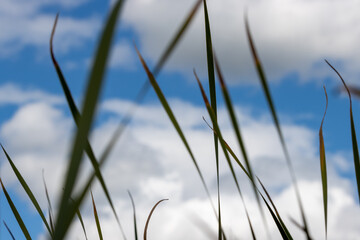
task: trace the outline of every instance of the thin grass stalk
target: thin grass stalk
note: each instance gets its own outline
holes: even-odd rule
[[[27,240],[31,240],[32,239],[28,231],[26,226],[23,221],[17,209],[7,191],[3,184],[3,183],[0,177],[0,183],[6,198],[11,209],[17,221],[17,222],[23,233],[23,234]]]
[[[328,195],[327,180],[326,159],[324,142],[323,133],[323,125],[327,110],[328,104],[328,98],[325,86],[324,85],[324,89],[326,100],[326,105],[323,117],[321,123],[319,131],[319,144],[320,162],[321,176],[322,180],[323,200],[324,211],[325,231],[325,239],[327,239],[327,228],[328,216],[327,218],[328,210]]]
[[[360,162],[358,146],[357,141],[355,126],[353,118],[352,107],[352,102],[350,90],[348,88],[344,80],[338,71],[326,60],[325,60],[328,65],[332,68],[339,77],[341,80],[348,94],[350,105],[350,119],[351,129],[352,143],[353,153],[354,163],[356,178],[358,194],[359,203],[360,205]]]
[[[55,239],[63,239],[70,225],[76,211],[69,202],[70,197],[76,182],[81,163],[83,152],[86,146],[88,136],[93,120],[96,105],[103,85],[103,81],[109,53],[119,13],[124,2],[120,0],[115,3],[115,4],[111,12],[102,34],[94,60],[93,67],[90,72],[88,84],[84,100],[84,104],[79,126],[74,142],[66,176],[66,180],[64,186],[64,190],[60,202],[59,212],[55,226],[55,231],[54,235]]]
[[[51,238],[53,237],[53,233],[49,224],[37,200],[32,192],[30,188],[12,160],[8,153],[7,153],[5,149],[1,144],[1,147],[12,169],[21,185],[28,196],[32,203],[42,220]]]
[[[42,171],[42,175],[44,187],[47,200],[48,204],[48,208],[49,220],[52,233],[54,233],[53,213],[52,206],[49,195],[47,187],[45,180],[44,173],[44,168]]]
[[[280,125],[275,108],[268,85],[265,75],[252,38],[248,21],[247,15],[245,13],[245,24],[247,37],[250,45],[250,49],[259,78],[271,113],[282,147],[291,177],[299,207],[301,216],[305,231],[306,236],[308,240],[311,240],[310,236],[303,206],[300,195],[300,193],[295,174],[294,168],[293,168],[289,152],[288,151]]]
[[[215,116],[217,119],[217,109],[216,92],[215,77],[215,73],[213,51],[210,25],[208,13],[206,0],[203,0],[204,8],[205,32],[206,46],[207,60],[208,78],[209,84],[210,100],[212,109],[214,110]],[[213,133],[216,164],[217,193],[218,203],[218,219],[219,217],[218,226],[218,240],[222,240],[222,233],[221,228],[222,230],[221,211],[220,186],[219,162],[218,139],[217,134]]]
[[[81,115],[76,105],[64,76],[60,67],[55,57],[53,50],[53,40],[58,19],[59,14],[57,14],[53,27],[52,33],[50,39],[50,53],[52,60],[54,66],[56,70],[58,76],[65,96],[72,115],[74,120],[77,127],[79,127]],[[107,199],[118,224],[124,239],[126,239],[125,235],[118,216],[115,209],[113,202],[110,196],[110,194],[100,170],[100,167],[91,146],[87,139],[85,150],[94,169],[95,174],[99,181]]]
[[[252,235],[252,238],[255,240],[256,238],[250,218],[248,212],[239,184],[233,167],[229,156],[219,127],[217,123],[215,115],[212,109],[205,92],[199,79],[195,71],[194,70],[194,74],[197,81],[203,97],[203,99],[207,109],[216,133],[220,140],[220,143],[231,172],[237,189],[242,202],[244,207],[247,218]]]
[[[96,224],[99,237],[100,240],[103,240],[102,232],[100,223],[99,218],[97,211],[96,206],[92,192],[93,191],[90,191],[91,195],[92,203],[93,207],[93,211]]]
[[[136,217],[136,211],[135,204],[131,193],[128,189],[128,194],[130,198],[133,210],[133,216],[134,228],[134,232],[135,240],[138,240],[137,222]]]
[[[169,199],[163,199],[159,201],[153,206],[153,207],[150,212],[147,219],[144,230],[144,240],[147,240],[147,232],[149,223],[152,215],[156,207],[162,202],[167,200]]]
[[[4,224],[6,229],[7,229],[8,232],[11,237],[11,239],[15,240],[15,238],[13,234],[8,226],[4,220],[3,219],[3,224]]]

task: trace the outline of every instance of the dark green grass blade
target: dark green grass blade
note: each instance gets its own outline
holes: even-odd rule
[[[326,115],[328,104],[328,98],[325,86],[324,85],[324,90],[326,98],[326,105],[324,114],[321,123],[319,131],[319,143],[320,163],[321,175],[322,181],[323,199],[324,211],[325,231],[325,237],[327,240],[327,227],[328,197],[327,180],[326,159],[324,142],[323,133],[323,123]]]
[[[303,206],[301,199],[299,190],[294,170],[286,144],[284,138],[280,125],[273,102],[265,75],[252,38],[248,21],[246,13],[245,16],[245,24],[247,37],[250,45],[251,52],[254,62],[266,99],[277,131],[280,139],[281,144],[286,160],[290,173],[294,187],[296,196],[298,203],[302,220],[304,225],[306,236],[308,240],[310,239],[310,236]]]
[[[31,190],[24,179],[12,160],[2,145],[1,146],[3,151],[11,167],[17,178],[20,183],[31,201],[38,213],[46,227],[51,237],[53,234],[49,225],[44,214],[43,213],[41,208],[37,200],[33,194]]]
[[[253,229],[252,225],[248,212],[243,196],[241,192],[239,184],[233,167],[226,147],[224,143],[225,142],[223,138],[219,127],[217,123],[216,117],[212,108],[211,107],[205,92],[199,79],[197,76],[195,71],[194,70],[194,74],[198,83],[205,104],[214,127],[214,132],[215,130],[216,134],[220,140],[220,143],[231,172],[236,186],[240,197],[242,201],[245,211],[249,225],[252,235],[253,239],[256,239],[255,233]]]
[[[328,65],[332,68],[339,77],[341,80],[344,86],[345,87],[349,97],[350,107],[350,114],[351,130],[352,142],[354,161],[355,170],[357,185],[359,202],[360,204],[360,163],[359,152],[358,147],[356,134],[354,122],[353,118],[352,107],[352,102],[350,90],[348,88],[344,80],[338,71],[326,60],[325,60]]]
[[[12,239],[15,240],[15,238],[9,227],[7,225],[5,221],[3,221],[4,224]]]
[[[186,139],[184,134],[173,113],[165,97],[155,79],[137,48],[135,47],[140,60],[152,86],[156,93],[161,103],[169,118],[176,130],[187,150],[194,164],[199,175],[207,195],[210,201],[215,212],[215,208],[213,203],[212,202],[211,198],[210,193],[206,184],[202,173],[199,167],[195,157]]]
[[[136,217],[136,213],[135,204],[132,196],[130,191],[128,191],[129,196],[132,204],[133,212],[133,216],[134,228],[135,240],[138,240],[137,222]]]
[[[264,224],[266,230],[269,236],[268,224],[267,226],[264,212],[262,207],[261,206],[260,199],[258,194],[253,172],[248,156],[247,152],[245,148],[244,142],[241,135],[239,123],[238,123],[233,106],[223,75],[219,64],[217,59],[215,55],[214,60],[215,58],[215,64],[216,70],[220,84],[223,95],[232,124],[240,148],[246,165],[246,167],[252,186],[257,202]]]
[[[64,191],[61,198],[59,212],[55,227],[55,239],[63,239],[70,225],[76,210],[70,207],[69,200],[72,192],[75,185],[82,158],[83,152],[86,146],[88,135],[92,124],[96,106],[102,88],[106,65],[118,17],[123,1],[119,0],[114,5],[102,34],[94,60],[93,66],[90,73],[88,84],[84,100],[84,104],[79,126],[75,139],[66,176],[66,181],[64,185]]]
[[[96,223],[97,228],[99,237],[100,240],[103,240],[102,232],[99,219],[97,211],[95,202],[93,196],[92,192],[90,192],[91,194],[93,209],[94,216]]]
[[[53,215],[52,205],[50,199],[47,187],[45,180],[44,173],[44,168],[42,171],[43,182],[46,196],[48,204],[49,220],[52,234],[53,233],[54,233]]]
[[[31,240],[30,234],[29,233],[18,211],[12,200],[3,184],[3,183],[0,177],[0,183],[6,198],[15,217],[19,226],[21,229],[24,235],[27,240]]]
[[[79,220],[83,230],[84,235],[86,240],[88,239],[85,227],[81,213],[79,209],[77,209],[76,212],[76,214]]]
[[[298,228],[302,231],[306,232],[305,231],[305,230],[303,226],[300,224],[302,223],[300,223],[290,216],[289,218],[292,223]],[[312,240],[311,236],[310,239],[311,240]]]
[[[277,209],[268,192],[266,189],[263,184],[257,176],[257,178],[261,186],[265,193],[271,204],[274,209],[278,222],[279,220],[280,225],[282,228],[287,237],[287,239],[293,239],[285,224],[282,219]],[[261,197],[265,200],[263,196]],[[260,191],[259,192],[261,195]],[[266,201],[265,202],[266,204]]]
[[[203,0],[204,6],[204,11],[205,33],[206,43],[207,63],[208,75],[209,87],[211,107],[213,108],[216,118],[217,116],[217,111],[216,90],[214,68],[213,51],[210,26],[206,0]],[[218,240],[222,240],[221,228],[222,230],[221,215],[221,211],[220,188],[219,165],[218,141],[217,135],[214,132],[214,144],[216,164],[217,186],[218,208],[218,215],[219,219],[218,224]]]
[[[156,207],[162,202],[167,200],[169,199],[163,199],[159,201],[158,201],[153,207],[150,212],[145,225],[144,232],[144,240],[148,239],[147,238],[147,231],[150,220],[153,213]]]
[[[57,14],[55,21],[52,32],[50,40],[50,52],[53,63],[57,73],[64,93],[69,107],[72,115],[77,127],[79,127],[80,121],[80,114],[78,109],[73,98],[70,90],[61,69],[57,61],[53,52],[53,39],[55,31],[58,18]],[[124,237],[124,233],[121,226],[119,218],[117,214],[112,200],[110,194],[100,170],[100,167],[91,146],[87,139],[85,150],[93,166],[96,176],[98,179],[104,192],[112,210],[114,215],[121,230]],[[110,144],[111,148],[108,151],[110,152],[114,144]]]

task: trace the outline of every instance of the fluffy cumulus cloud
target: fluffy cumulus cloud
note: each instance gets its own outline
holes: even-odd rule
[[[160,105],[140,105],[132,123],[119,141],[102,171],[119,215],[126,234],[129,239],[133,238],[132,209],[127,190],[132,192],[136,206],[139,234],[141,235],[147,217],[153,205],[160,199],[170,199],[159,205],[150,222],[148,236],[154,239],[210,239],[216,236],[216,221],[197,172],[185,148]],[[45,176],[51,197],[55,199],[60,190],[66,163],[70,148],[74,126],[71,119],[61,106],[40,98],[36,101],[20,104],[14,114],[0,126],[1,141],[26,179],[43,206],[47,206],[41,182],[41,169],[45,169]],[[255,118],[247,111],[237,108],[238,114],[252,165],[256,173],[263,181],[295,239],[302,239],[303,233],[289,221],[289,215],[300,222],[299,213],[293,187],[275,130],[270,122],[264,118]],[[312,235],[316,239],[324,239],[322,196],[317,148],[316,131],[303,126],[290,123],[283,126],[286,138],[299,182],[299,188]],[[329,239],[356,239],[360,234],[358,226],[360,213],[353,193],[354,187],[348,179],[340,176],[337,167],[343,165],[346,158],[342,152],[328,152],[329,201]],[[215,202],[216,196],[216,175],[212,133],[202,120],[202,116],[207,116],[204,108],[179,100],[172,100],[171,104],[194,153]],[[221,158],[220,170],[223,225],[229,239],[247,239],[251,238],[242,203],[225,160]],[[91,141],[97,156],[99,156],[118,124],[120,118],[133,103],[117,99],[104,101],[100,108],[100,114],[106,113],[107,119],[96,126],[91,136]],[[93,190],[105,238],[120,237],[121,233],[101,188],[96,183]],[[259,239],[266,238],[263,222],[254,196],[248,180],[234,163],[247,208]],[[219,121],[229,145],[238,152],[237,144],[227,117],[225,109],[219,108]],[[90,204],[88,200],[82,209],[84,221],[89,236],[96,236],[96,228]],[[14,186],[25,199],[15,177],[6,161],[1,161],[2,180],[9,186]],[[269,232],[273,239],[277,239],[281,236],[267,211],[263,205],[268,224]],[[83,238],[81,226],[75,223],[69,234],[69,239]],[[91,168],[87,161],[83,165],[83,177]],[[353,170],[342,168],[342,173]]]
[[[63,0],[52,1],[44,0],[29,1],[19,0],[14,1],[10,0],[4,0],[1,5],[0,14],[0,27],[4,34],[0,34],[0,54],[4,57],[17,53],[25,47],[30,46],[41,47],[48,46],[51,30],[55,19],[55,15],[44,12],[43,9],[54,6],[60,9],[71,9],[80,5],[88,0],[73,1]],[[59,21],[56,37],[56,42],[57,50],[64,52],[75,46],[82,46],[84,41],[94,36],[98,30],[100,25],[99,18],[92,16],[85,18],[77,18],[62,16]]]
[[[278,80],[290,73],[298,73],[303,81],[326,76],[332,73],[324,62],[324,58],[332,60],[337,64],[338,68],[347,72],[349,81],[359,76],[358,66],[360,61],[356,49],[360,36],[360,31],[357,27],[360,22],[360,18],[357,10],[360,6],[358,0],[343,0],[327,1],[323,0],[307,1],[290,1],[282,0],[266,1],[228,0],[224,1],[208,0],[209,14],[214,46],[224,71],[234,82],[249,82],[256,77],[245,32],[244,21],[244,13],[246,8],[253,37],[266,71],[271,80]],[[178,1],[174,0],[135,0],[128,3],[125,9],[125,19],[138,33],[143,50],[147,57],[155,61],[167,44],[191,8],[195,1],[191,0]],[[206,68],[205,33],[202,7],[200,8],[193,24],[168,65],[168,69],[184,72],[190,74],[194,67],[204,74]]]

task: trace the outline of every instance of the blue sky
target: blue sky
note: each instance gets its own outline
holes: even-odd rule
[[[348,97],[337,92],[342,83],[323,60],[327,59],[341,72],[347,83],[355,85],[360,74],[357,47],[360,31],[356,28],[360,22],[357,10],[360,4],[355,1],[286,1],[208,0],[214,47],[230,89],[251,160],[256,172],[269,189],[282,214],[299,219],[294,193],[281,149],[252,61],[245,33],[243,15],[245,6],[248,10],[250,26],[269,81],[273,97],[293,160],[312,234],[317,239],[324,239],[324,233],[318,147],[318,132],[325,105],[324,84],[329,95],[329,107],[324,126],[325,147],[327,151],[329,186],[329,239],[355,239],[360,233],[356,222],[360,221],[355,187],[350,132]],[[35,0],[30,2],[23,0],[3,0],[0,6],[0,67],[0,141],[12,157],[46,211],[46,203],[41,175],[43,168],[51,197],[54,202],[59,191],[74,127],[49,54],[49,37],[56,13],[60,13],[54,44],[55,53],[79,107],[100,29],[112,2],[91,0],[72,1],[68,0]],[[132,123],[118,144],[103,171],[128,238],[132,240],[131,207],[126,190],[132,190],[136,202],[140,229],[144,224],[148,213],[154,203],[161,198],[170,198],[155,214],[149,234],[155,239],[206,239],[201,229],[193,223],[195,215],[216,230],[216,223],[192,162],[151,88],[143,104],[139,106]],[[91,139],[95,152],[99,155],[122,117],[134,103],[135,97],[146,78],[133,47],[135,41],[149,65],[153,66],[194,2],[193,0],[132,0],[125,3],[115,39],[106,82]],[[206,88],[206,67],[203,14],[202,6],[186,35],[157,79],[193,148],[214,199],[216,195],[215,162],[212,147],[212,134],[201,118],[207,116],[198,87],[192,72],[195,67]],[[248,238],[250,233],[226,163],[222,161],[221,172],[224,224],[230,236]],[[10,169],[4,155],[0,155],[1,177],[25,220],[34,239],[45,239],[46,232]],[[121,235],[101,190],[96,184],[93,188],[105,236]],[[247,180],[239,170],[238,174],[259,239],[265,238],[260,216]],[[5,220],[17,238],[21,238],[21,233],[1,192],[0,239],[10,239],[2,221]],[[220,92],[218,92],[219,122],[229,143],[239,152]],[[96,230],[88,201],[82,210],[89,236],[95,236]],[[83,238],[80,227],[76,223],[67,238]],[[359,104],[354,98],[354,116],[357,128]],[[279,237],[275,225],[269,225],[274,240]],[[292,230],[296,239],[303,235],[293,225]],[[84,174],[91,169],[89,165],[84,165]]]

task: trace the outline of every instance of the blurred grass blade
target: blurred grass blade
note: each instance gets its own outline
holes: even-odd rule
[[[215,61],[215,65],[218,78],[226,105],[231,121],[235,134],[245,162],[247,171],[252,185],[253,191],[255,195],[260,213],[261,213],[262,218],[267,234],[270,235],[264,212],[262,207],[261,206],[260,199],[258,194],[253,172],[245,147],[244,142],[241,135],[239,123],[238,123],[233,106],[223,75],[218,61],[216,57],[217,56],[214,57]]]
[[[273,102],[265,75],[259,58],[252,38],[248,21],[247,15],[245,13],[245,25],[247,37],[250,45],[251,52],[254,62],[266,99],[277,131],[280,139],[281,144],[286,160],[290,173],[294,187],[296,196],[298,203],[302,220],[304,225],[305,231],[306,236],[308,240],[310,239],[310,236],[306,219],[304,209],[302,203],[294,170],[286,144],[284,138],[276,112]]]
[[[50,40],[50,52],[53,63],[57,73],[64,93],[69,107],[72,115],[77,127],[79,127],[81,117],[78,109],[73,98],[70,90],[61,69],[59,65],[56,60],[55,56],[53,52],[53,40],[58,19],[58,15],[57,14],[54,24]],[[121,230],[123,236],[125,236],[122,228],[112,200],[110,194],[100,170],[100,167],[91,146],[87,139],[85,150],[93,166],[96,176],[98,179],[105,194],[111,208],[119,226]],[[111,148],[108,149],[109,153],[116,141],[112,141]]]
[[[177,121],[165,97],[162,92],[153,75],[150,71],[139,51],[135,46],[138,55],[140,60],[152,86],[156,93],[161,103],[169,118],[176,130],[187,150],[194,164],[199,175],[207,195],[214,211],[216,214],[216,211],[213,202],[212,202],[210,193],[207,186],[205,182],[205,180],[191,149],[180,126]]]
[[[5,221],[3,219],[3,222],[12,239],[15,240],[15,238],[9,227],[7,225]]]
[[[102,87],[109,53],[119,13],[124,1],[118,0],[114,5],[107,22],[103,30],[96,54],[94,59],[93,66],[90,73],[86,92],[84,100],[82,115],[73,145],[72,151],[65,179],[64,190],[60,202],[59,212],[55,227],[55,239],[63,239],[67,232],[76,211],[77,210],[70,207],[69,200],[76,182],[78,173],[82,160],[83,151],[86,147],[88,136],[93,120],[95,110]]]
[[[325,237],[327,240],[327,217],[328,197],[327,180],[326,159],[324,142],[323,133],[323,123],[326,115],[328,104],[328,98],[325,86],[324,85],[324,89],[326,100],[326,105],[324,114],[321,123],[319,131],[319,142],[320,162],[321,174],[322,182],[323,198],[324,210],[325,230]]]
[[[53,216],[52,204],[51,203],[48,191],[45,180],[44,173],[44,168],[42,171],[43,182],[45,190],[46,197],[48,202],[48,207],[49,217],[50,225],[52,233],[54,233]]]
[[[298,228],[302,231],[306,232],[305,231],[305,228],[300,224],[302,223],[300,223],[290,216],[289,218],[292,223]],[[311,236],[309,239],[312,240]]]
[[[92,192],[90,192],[91,194],[93,208],[94,216],[96,223],[97,228],[99,236],[99,239],[102,240],[103,240],[103,239],[100,223],[97,211],[95,202],[93,196]]]
[[[12,200],[3,184],[3,183],[0,177],[0,183],[6,198],[15,217],[19,226],[21,229],[24,235],[27,240],[31,240],[30,234],[29,233],[21,217]]]
[[[44,214],[43,213],[41,208],[37,200],[33,194],[31,190],[24,179],[12,160],[2,145],[1,146],[1,147],[10,165],[18,180],[22,186],[32,203],[37,211],[49,233],[52,238],[53,236],[53,234]]]
[[[217,123],[216,117],[212,108],[211,107],[205,92],[199,79],[195,71],[194,70],[194,74],[198,83],[205,104],[214,127],[214,131],[215,131],[218,137],[226,159],[231,172],[233,178],[237,189],[244,207],[247,218],[252,235],[253,239],[256,239],[255,233],[251,222],[245,202],[242,193],[233,167],[226,147],[224,143],[225,142],[220,131],[219,127]]]
[[[214,111],[216,118],[217,116],[217,111],[216,90],[214,69],[213,50],[211,36],[210,24],[209,19],[206,0],[203,0],[204,6],[205,37],[206,41],[207,64],[208,74],[209,87],[210,97],[211,106]],[[219,217],[218,226],[218,240],[222,240],[221,228],[222,230],[221,215],[221,211],[220,188],[219,164],[218,141],[217,134],[213,133],[214,140],[214,144],[216,164],[217,191],[218,205],[218,219]]]
[[[159,201],[153,206],[153,208],[151,210],[146,222],[144,230],[144,240],[148,239],[147,238],[147,233],[148,225],[150,221],[150,219],[156,207],[162,202],[167,200],[169,199],[163,199]]]
[[[167,46],[159,59],[156,64],[152,72],[154,77],[158,75],[169,58],[173,52],[183,36],[190,25],[200,5],[203,0],[197,0],[173,37]],[[117,140],[122,134],[126,127],[131,121],[131,119],[134,114],[136,109],[135,107],[131,107],[126,113],[122,119],[117,129],[114,133],[108,145],[109,147],[112,145],[111,142],[116,142]],[[142,86],[135,99],[135,103],[138,104],[142,102],[151,85],[147,79]],[[108,148],[104,150],[104,155],[110,152]]]
[[[263,184],[257,176],[257,178],[261,186],[265,193],[271,204],[274,209],[277,219],[285,234],[287,238],[285,239],[293,239],[285,224],[282,219],[277,209],[268,192],[264,186]],[[264,200],[267,205],[267,203],[263,196],[259,190],[259,192]]]
[[[357,185],[359,202],[360,204],[360,163],[359,152],[358,147],[356,134],[354,122],[353,118],[352,107],[352,103],[351,94],[345,82],[339,72],[326,60],[325,60],[328,65],[332,68],[339,77],[341,80],[344,86],[345,87],[349,97],[350,107],[350,113],[351,131],[352,141],[353,153],[355,170]]]
[[[138,240],[138,233],[137,228],[136,213],[135,204],[132,196],[130,191],[128,191],[128,194],[130,198],[132,205],[133,210],[133,214],[134,228],[135,240]]]

